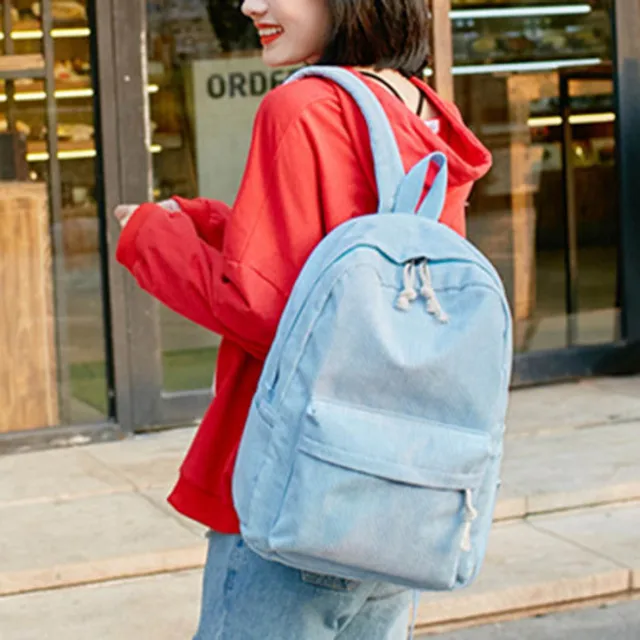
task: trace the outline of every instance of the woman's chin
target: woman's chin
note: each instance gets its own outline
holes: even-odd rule
[[[294,66],[295,63],[290,63],[285,60],[275,59],[263,54],[262,59],[264,64],[269,67],[275,69],[287,67]]]
[[[290,55],[286,55],[286,53],[277,51],[276,48],[267,47],[262,49],[262,60],[265,65],[274,68],[292,67],[303,65],[305,61],[296,56]]]

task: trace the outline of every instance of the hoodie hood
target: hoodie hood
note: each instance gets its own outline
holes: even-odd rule
[[[448,159],[449,177],[449,186],[454,189],[475,182],[486,174],[491,168],[492,158],[489,151],[463,122],[460,112],[454,104],[440,98],[436,92],[424,82],[416,78],[411,79],[412,84],[422,91],[437,114],[440,132],[436,132],[420,117],[415,114],[378,82],[351,69],[371,89],[379,100],[390,119],[394,124],[394,129],[399,147],[404,150],[405,170],[410,170],[412,157],[418,159],[433,151],[442,151]],[[340,90],[340,100],[351,100],[347,93]]]
[[[427,137],[436,150],[444,152],[449,159],[450,181],[452,186],[457,186],[469,182],[474,182],[488,173],[492,164],[492,157],[490,152],[465,124],[457,107],[453,103],[442,100],[434,90],[424,82],[417,79],[412,79],[413,84],[423,91],[434,108],[438,113],[441,123],[448,131],[448,136],[443,137],[432,132],[427,126]],[[416,116],[417,122],[422,120]]]

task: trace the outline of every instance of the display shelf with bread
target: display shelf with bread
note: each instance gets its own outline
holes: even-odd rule
[[[15,80],[27,78],[44,78],[45,70],[44,57],[40,54],[6,54],[0,57],[0,78],[4,80]]]
[[[63,253],[66,266],[71,268],[81,263],[75,258],[88,255],[90,250],[98,256],[99,242],[98,208],[95,200],[96,166],[93,161],[97,155],[94,127],[94,89],[90,41],[91,27],[85,1],[49,0],[52,14],[51,38],[55,40],[55,46],[52,50],[53,93],[57,107],[56,161],[60,162],[58,182],[62,197],[60,219],[64,240],[59,249]],[[28,77],[13,81],[10,88],[0,77],[0,133],[10,130],[8,106],[10,100],[13,107],[13,127],[25,142],[22,147],[29,177],[36,182],[50,181],[52,176],[49,166],[48,131],[46,120],[48,95],[47,84],[43,78]],[[43,36],[40,6],[31,0],[14,0],[12,8],[12,23],[9,29],[0,28],[0,47],[6,46],[5,31],[11,34],[11,44],[15,54],[24,56],[41,55]],[[182,144],[181,131],[155,135],[149,151],[155,155],[166,149],[178,149]],[[161,92],[161,85],[154,80],[147,87],[150,97]],[[75,209],[76,214],[70,216],[70,211]],[[158,82],[164,82],[161,73]]]
[[[58,146],[58,158],[61,160],[78,160],[96,157],[97,153],[95,146],[92,140],[60,140]],[[28,141],[27,146],[27,161],[34,163],[47,161],[49,157],[45,141]],[[150,146],[150,152],[154,154],[162,152],[164,147],[159,144],[155,143]],[[178,138],[168,141],[176,147],[179,143]]]
[[[23,40],[39,40],[44,36],[38,20],[34,19],[23,19],[14,21],[11,33],[11,38],[16,41]],[[85,22],[72,26],[59,26],[53,28],[51,34],[54,39],[73,38],[87,38],[91,32],[89,27]],[[0,30],[0,41],[4,39],[4,32]]]
[[[57,81],[54,96],[57,101],[66,100],[66,101],[92,98],[95,94],[90,80],[75,82]],[[30,78],[28,82],[23,82],[16,87],[14,98],[15,102],[42,102],[46,100],[47,95],[42,82],[39,82]],[[3,83],[0,80],[0,103],[7,102],[7,96],[5,92]],[[158,85],[151,83],[148,87],[149,94],[153,94],[159,91]]]
[[[471,2],[454,0],[450,15],[452,23],[455,73],[462,75],[466,73],[483,73],[478,65],[495,65],[497,72],[521,70],[527,72],[579,64],[590,65],[597,64],[610,58],[612,33],[607,0],[552,2],[548,0],[539,2]],[[490,72],[485,66],[484,73]]]
[[[60,105],[58,109],[58,140],[60,148],[59,159],[79,159],[96,157],[92,134],[85,140],[90,143],[82,148],[68,144],[69,138],[63,131],[93,127],[93,102],[94,92],[91,62],[90,37],[91,33],[85,1],[67,0],[49,0],[51,4],[52,18],[51,38],[55,39],[53,70],[55,85],[53,96]],[[14,55],[26,61],[38,58],[43,71],[36,73],[7,71],[7,75],[12,78],[11,98],[16,116],[27,129],[28,162],[40,162],[47,159],[48,154],[41,149],[46,132],[44,124],[46,113],[45,105],[48,95],[44,78],[44,60],[40,52],[43,34],[40,3],[32,0],[14,0],[11,7],[12,23],[10,33]],[[9,98],[6,85],[3,79],[3,60],[7,66],[10,56],[0,56],[0,115],[5,109]],[[149,95],[157,94],[161,88],[156,82],[148,84]],[[150,150],[156,154],[162,148],[155,143]],[[0,44],[5,40],[4,27],[0,32]]]

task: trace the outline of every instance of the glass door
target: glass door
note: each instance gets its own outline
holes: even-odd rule
[[[586,345],[612,344],[620,338],[619,206],[617,200],[616,124],[611,3],[606,0],[543,2],[453,2],[450,17],[452,25],[455,99],[466,121],[493,153],[494,165],[488,177],[477,185],[468,207],[469,236],[497,266],[505,282],[515,317],[515,350],[520,354],[540,353]]]

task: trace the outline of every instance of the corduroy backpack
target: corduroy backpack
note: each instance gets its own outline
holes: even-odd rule
[[[502,283],[494,268],[473,245],[439,222],[447,187],[447,160],[440,152],[427,156],[405,175],[393,131],[377,98],[354,74],[340,68],[309,67],[292,76],[290,82],[311,75],[329,78],[351,94],[363,112],[369,127],[379,194],[379,211],[350,220],[329,233],[312,253],[299,276],[282,317],[252,405],[238,455],[233,482],[234,499],[246,543],[261,556],[304,570],[356,580],[376,579],[420,590],[450,590],[468,585],[479,571],[484,557],[497,494],[512,357],[511,318]],[[420,203],[429,166],[439,169],[425,199]]]

